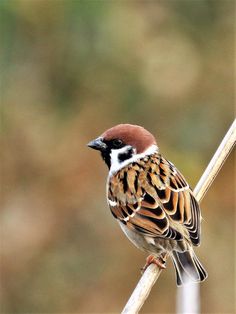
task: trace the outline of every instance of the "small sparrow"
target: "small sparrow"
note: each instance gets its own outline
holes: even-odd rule
[[[199,205],[195,198],[191,189],[183,176],[173,164],[162,156],[153,135],[141,126],[126,124],[119,124],[107,130],[99,137],[87,145],[92,148],[100,151],[102,157],[109,169],[107,184],[107,199],[111,212],[119,223],[122,229],[131,242],[140,249],[151,254],[147,259],[146,267],[151,263],[155,263],[161,268],[165,268],[165,263],[167,256],[171,256],[176,272],[177,285],[180,286],[186,283],[203,281],[207,278],[207,274],[194,252],[192,247],[200,245],[200,229],[201,215]]]

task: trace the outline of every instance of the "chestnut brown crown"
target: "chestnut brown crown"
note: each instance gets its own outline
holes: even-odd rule
[[[152,145],[156,145],[156,141],[153,135],[143,127],[137,125],[127,124],[120,124],[111,128],[104,132],[101,136],[104,140],[105,141],[110,141],[114,139],[119,139],[124,143],[131,146],[136,149],[136,153],[138,154],[142,153],[148,148]]]

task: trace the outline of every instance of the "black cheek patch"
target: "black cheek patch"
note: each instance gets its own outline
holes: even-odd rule
[[[120,153],[118,156],[119,162],[122,162],[126,160],[131,158],[133,155],[133,149],[131,148],[129,149],[125,152],[124,153]]]

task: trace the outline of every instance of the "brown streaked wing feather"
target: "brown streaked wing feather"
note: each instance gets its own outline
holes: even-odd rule
[[[179,223],[185,226],[188,231],[191,240],[194,245],[199,245],[200,241],[200,209],[198,204],[190,189],[188,184],[181,173],[177,169],[173,164],[162,157],[159,156],[159,160],[158,157],[154,157],[151,159],[152,167],[148,167],[147,181],[150,185],[154,187],[160,203],[163,207],[168,219],[170,219],[174,222]],[[154,207],[150,203],[149,208]],[[144,206],[147,206],[146,202]],[[155,163],[153,160],[155,158]]]
[[[167,203],[162,196],[163,190],[156,187],[158,196],[159,196],[163,204],[165,210],[170,219],[176,222],[183,224],[187,228],[191,240],[194,245],[199,245],[200,241],[200,209],[198,204],[195,198],[186,181],[180,172],[176,169],[174,165],[162,157],[160,163],[160,168],[163,168],[165,173],[169,176],[169,182],[165,184],[165,195],[170,192],[170,197]]]
[[[187,183],[184,178],[174,165],[162,157],[158,153],[150,157],[147,162],[140,161],[132,164],[132,167],[124,167],[111,181],[108,196],[111,200],[117,199],[121,202],[114,207],[110,207],[114,216],[132,229],[135,229],[144,234],[155,237],[156,236],[169,238],[178,240],[182,239],[182,235],[170,225],[171,221],[184,225],[188,231],[193,244],[198,245],[200,233],[200,209]]]
[[[132,228],[146,235],[156,237],[169,238],[173,239],[178,240],[182,239],[182,235],[177,231],[170,227],[169,220],[164,210],[163,206],[157,197],[156,190],[150,187],[150,184],[147,183],[147,180],[144,179],[142,188],[143,192],[143,200],[141,201],[140,208],[131,215],[128,220],[127,225]]]

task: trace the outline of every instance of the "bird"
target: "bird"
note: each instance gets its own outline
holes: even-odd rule
[[[192,248],[200,245],[201,229],[201,211],[198,203],[189,185],[184,177],[174,164],[166,159],[161,153],[154,136],[142,126],[129,124],[119,124],[107,130],[98,137],[87,144],[90,148],[100,151],[101,155],[109,170],[106,189],[107,202],[111,212],[128,238],[136,247],[149,254],[143,269],[144,271],[152,262],[162,269],[166,268],[166,260],[170,255],[175,269],[177,286],[181,286],[191,282],[203,282],[207,277],[207,273]]]

